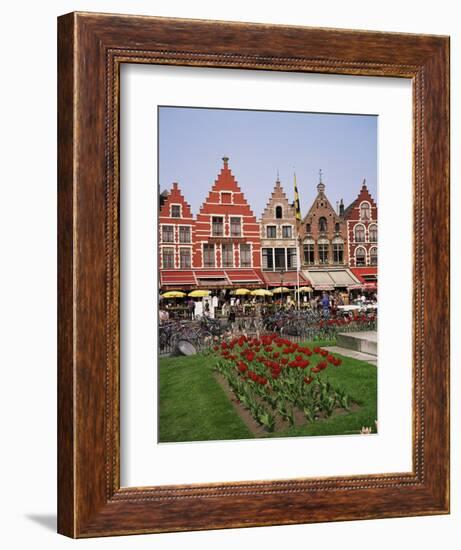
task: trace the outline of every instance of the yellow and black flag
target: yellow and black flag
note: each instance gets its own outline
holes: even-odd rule
[[[299,196],[297,186],[296,178],[296,174],[294,174],[294,204],[295,210],[296,222],[299,223],[301,222],[301,214]]]

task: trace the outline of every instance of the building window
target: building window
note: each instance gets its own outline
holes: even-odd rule
[[[183,269],[190,269],[191,265],[191,253],[190,249],[186,248],[181,248],[180,251],[180,268]]]
[[[266,228],[266,232],[267,238],[276,238],[276,226],[267,226]]]
[[[340,232],[340,224],[341,223],[337,222],[335,224],[335,232],[338,232],[336,233]]]
[[[374,247],[370,249],[370,265],[376,266],[377,264],[378,266],[378,252],[376,247]]]
[[[162,264],[164,269],[174,269],[174,249],[172,248],[163,248],[162,252],[163,260],[163,264]]]
[[[204,267],[215,267],[215,255],[214,244],[204,243],[203,246],[203,263]]]
[[[251,267],[251,248],[250,244],[240,244],[240,267]]]
[[[355,241],[361,243],[361,242],[365,242],[365,229],[363,225],[356,225],[354,229]]]
[[[237,237],[241,236],[241,218],[237,217],[231,217],[230,220],[230,224],[231,236]]]
[[[176,218],[180,218],[181,216],[181,206],[179,205],[172,205],[171,208],[171,217]]]
[[[367,203],[362,203],[360,206],[360,219],[363,221],[369,221],[370,219],[370,205]]]
[[[277,248],[275,249],[274,250],[274,261],[275,269],[278,270],[284,270],[286,269],[285,256],[285,248]]]
[[[182,243],[190,243],[191,241],[191,233],[190,229],[192,229],[188,226],[179,226],[179,242]]]
[[[273,249],[271,248],[263,248],[262,251],[263,269],[266,270],[273,270],[274,266],[273,259]]]
[[[297,252],[296,248],[288,248],[287,251],[287,269],[296,269],[297,267]]]
[[[311,233],[311,225],[312,224],[308,223],[306,225],[306,233]]]
[[[225,267],[233,267],[234,264],[233,259],[233,245],[230,243],[225,243],[227,244],[222,244],[222,266]]]
[[[223,217],[219,217],[213,216],[212,219],[212,235],[215,236],[223,236]]]
[[[328,251],[329,245],[327,244],[320,244],[318,245],[319,259],[319,263],[322,264],[328,264]]]
[[[322,232],[326,232],[327,230],[327,221],[325,217],[320,217],[319,220],[319,231]]]
[[[333,246],[333,262],[336,264],[342,264],[343,262],[343,253],[344,247],[342,243],[334,243]]]
[[[282,237],[285,238],[292,238],[292,227],[290,226],[282,226]]]
[[[276,206],[275,212],[276,216],[275,214],[276,219],[282,219],[283,217],[283,210],[281,206]]]
[[[366,252],[364,248],[362,247],[358,247],[355,252],[356,266],[365,266],[366,264]]]
[[[221,195],[221,203],[226,204],[231,204],[232,202],[232,194],[228,192],[222,192]]]
[[[311,265],[315,263],[314,252],[314,244],[304,244],[304,262],[309,265]]]
[[[373,225],[375,224],[369,226],[369,241],[372,242],[378,242],[378,230],[377,225]]]
[[[162,228],[162,242],[167,243],[173,243],[174,241],[174,226],[170,225],[163,225]]]

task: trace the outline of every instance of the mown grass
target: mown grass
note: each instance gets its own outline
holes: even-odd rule
[[[192,357],[171,357],[159,359],[159,442],[198,441],[254,438],[254,436],[235,410],[230,400],[213,375],[213,367],[217,358],[200,354]],[[359,405],[359,409],[318,420],[316,422],[294,427],[267,435],[269,437],[337,435],[359,433],[363,426],[374,426],[377,418],[377,368],[371,364],[341,355],[344,363],[338,368],[329,368],[321,376],[329,379],[334,386],[344,389],[354,401]],[[328,342],[317,342],[309,345],[328,345]]]

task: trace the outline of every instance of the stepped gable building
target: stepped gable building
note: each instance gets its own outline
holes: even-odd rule
[[[351,270],[361,282],[365,290],[374,291],[377,287],[378,243],[378,208],[366,185],[366,180],[364,179],[361,189],[357,198],[347,208],[344,213],[344,218],[347,225],[348,253]]]
[[[298,239],[296,223],[296,213],[294,205],[290,204],[278,177],[260,221],[261,241],[261,261],[263,276],[267,286],[296,286],[298,282],[297,270],[298,252]],[[308,285],[302,274],[299,281],[301,285]]]
[[[172,189],[168,193],[162,192],[161,197],[159,215],[159,249],[160,285],[165,288],[183,288],[197,285],[192,268],[193,247],[195,228],[195,222],[189,205],[186,201],[180,190],[178,183],[173,183]]]
[[[360,287],[360,281],[352,274],[348,268],[347,230],[343,214],[343,205],[342,201],[338,212],[335,211],[325,193],[326,187],[322,180],[322,174],[320,170],[320,178],[317,187],[317,195],[311,207],[302,222],[300,229],[300,250],[303,272],[306,278],[310,280],[315,290],[350,290]]]
[[[226,288],[242,286],[248,287],[259,286],[263,283],[260,270],[260,257],[261,251],[259,225],[236,180],[229,167],[229,161],[228,157],[223,157],[223,166],[196,218],[193,258],[193,265],[198,287],[207,288],[213,287]]]

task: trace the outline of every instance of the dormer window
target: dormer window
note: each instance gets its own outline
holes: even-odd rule
[[[232,202],[232,194],[229,192],[222,192],[221,195],[221,203],[226,204],[231,204]]]
[[[363,221],[368,221],[371,219],[370,212],[370,204],[365,202],[360,205],[360,219]]]
[[[276,206],[275,212],[276,218],[277,219],[282,219],[283,215],[283,211],[282,206]]]

